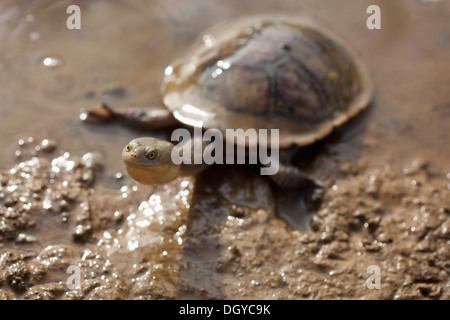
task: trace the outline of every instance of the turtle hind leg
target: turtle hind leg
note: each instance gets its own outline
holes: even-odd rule
[[[131,108],[121,111],[114,110],[104,103],[90,110],[81,112],[80,119],[86,122],[95,123],[106,123],[116,121],[134,129],[147,130],[159,130],[177,126],[179,124],[168,109],[161,109],[141,108],[139,107]]]
[[[105,123],[113,121],[117,119],[118,117],[118,113],[117,113],[104,103],[102,103],[97,106],[89,110],[83,110],[80,115],[80,119],[85,122],[92,123]]]
[[[278,172],[270,176],[271,180],[273,181],[276,186],[283,190],[295,190],[304,191],[308,196],[311,205],[315,207],[320,204],[323,197],[325,188],[322,182],[312,179],[308,177],[300,171],[297,167],[293,165],[280,163],[279,166]]]

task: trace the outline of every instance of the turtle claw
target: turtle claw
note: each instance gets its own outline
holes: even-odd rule
[[[97,106],[90,110],[83,110],[80,114],[80,120],[85,121],[83,122],[98,123],[104,123],[109,122],[113,120],[117,117],[117,113],[114,112],[110,107],[103,103],[101,103],[101,104]]]

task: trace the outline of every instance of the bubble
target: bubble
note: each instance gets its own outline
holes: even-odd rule
[[[41,150],[45,152],[51,152],[55,150],[56,148],[56,143],[54,140],[50,139],[43,139],[40,145]]]
[[[41,36],[40,35],[38,32],[31,32],[29,36],[29,38],[31,41],[35,41],[39,39],[40,39]]]
[[[43,59],[42,64],[46,67],[50,68],[54,68],[59,66],[62,64],[62,60],[59,58],[55,56],[48,56]]]
[[[173,67],[171,66],[169,66],[165,68],[165,75],[169,76],[170,75],[171,75],[173,71]]]
[[[206,34],[207,35],[204,35],[202,39],[204,43],[207,48],[211,48],[215,44],[216,40],[215,40],[214,36]]]
[[[82,121],[86,121],[88,117],[88,113],[86,112],[82,112],[79,116],[80,120]]]
[[[255,31],[253,27],[248,27],[245,31],[246,34],[248,35],[252,35]]]
[[[50,209],[52,205],[50,200],[47,199],[43,201],[43,207],[45,210],[49,210]]]

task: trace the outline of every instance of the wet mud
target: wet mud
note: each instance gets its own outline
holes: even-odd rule
[[[382,9],[382,30],[368,30],[365,25],[369,1],[231,1],[196,1],[185,5],[176,1],[102,2],[80,1],[83,20],[80,31],[69,31],[65,26],[67,2],[38,1],[31,4],[5,1],[0,5],[0,127],[2,152],[0,158],[0,299],[450,299],[450,148],[448,133],[450,109],[450,32],[448,28],[449,4],[444,1],[376,1]],[[165,137],[168,132],[138,132],[114,125],[96,126],[80,123],[78,113],[103,101],[119,108],[135,105],[161,107],[159,88],[165,66],[183,53],[202,31],[213,24],[247,15],[273,12],[306,14],[318,18],[354,44],[371,71],[377,91],[369,109],[318,144],[301,150],[296,162],[309,175],[324,182],[327,190],[319,207],[312,211],[303,203],[304,195],[282,193],[252,167],[215,165],[197,177],[180,178],[167,185],[151,187],[137,184],[127,176],[120,159],[121,148],[131,139],[145,134]]]

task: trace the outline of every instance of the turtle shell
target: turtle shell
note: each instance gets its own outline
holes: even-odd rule
[[[163,103],[181,123],[196,127],[225,129],[270,129],[279,129],[279,146],[283,148],[295,145],[303,146],[308,145],[330,134],[335,127],[339,126],[369,105],[373,90],[369,73],[353,48],[343,39],[305,18],[289,18],[282,16],[264,16],[244,19],[222,26],[204,34],[195,44],[185,57],[176,61],[166,68],[162,89]],[[249,146],[247,139],[245,145]]]

